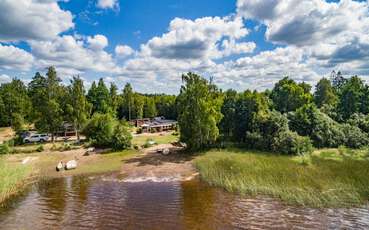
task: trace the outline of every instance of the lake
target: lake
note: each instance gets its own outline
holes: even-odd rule
[[[360,208],[342,209],[318,209],[290,206],[284,204],[274,199],[261,197],[255,198],[229,193],[221,189],[209,186],[197,179],[184,182],[154,182],[146,181],[135,183],[125,182],[111,175],[91,177],[93,176],[59,178],[36,184],[23,195],[12,200],[6,208],[0,209],[0,229],[159,229],[298,229],[369,229],[369,206]]]

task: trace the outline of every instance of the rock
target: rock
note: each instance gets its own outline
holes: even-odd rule
[[[60,171],[63,170],[63,162],[59,162],[56,167],[56,171]]]
[[[167,148],[166,148],[162,150],[162,154],[165,155],[169,155],[170,154],[170,150]]]
[[[74,169],[77,167],[77,161],[75,160],[71,160],[67,162],[65,166],[65,170],[69,170]]]

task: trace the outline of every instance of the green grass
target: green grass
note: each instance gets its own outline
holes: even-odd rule
[[[327,150],[318,152],[313,154],[307,162],[305,158],[302,164],[302,157],[294,157],[238,150],[213,150],[206,153],[195,160],[195,165],[198,169],[202,179],[213,185],[222,187],[229,191],[253,195],[268,195],[282,200],[290,204],[294,204],[315,207],[347,207],[360,205],[368,201],[369,197],[369,160],[364,157],[360,157],[365,150],[356,152],[348,150],[342,155],[342,150]]]
[[[135,145],[141,146],[145,144],[146,143],[148,139],[150,139],[154,141],[158,144],[163,144],[170,143],[178,141],[178,136],[171,134],[159,135],[142,135],[133,137],[132,144]]]
[[[6,199],[20,191],[25,187],[31,174],[32,170],[31,166],[27,165],[27,166],[20,164],[15,164],[6,162],[5,158],[1,156],[0,161],[0,203],[1,203]]]

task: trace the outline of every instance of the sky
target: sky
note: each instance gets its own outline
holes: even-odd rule
[[[121,89],[127,82],[131,83],[136,91],[147,93],[178,93],[181,85],[181,75],[189,71],[197,73],[207,78],[212,77],[215,83],[223,89],[231,88],[241,91],[248,89],[262,90],[273,87],[276,82],[285,76],[314,85],[322,77],[329,77],[333,70],[343,72],[345,76],[357,75],[369,81],[369,1],[339,0],[335,1],[317,0],[59,0],[0,0],[0,70],[0,83],[7,82],[16,77],[29,82],[37,71],[44,74],[48,66],[55,66],[59,76],[66,85],[74,75],[78,75],[84,79],[87,89],[95,79],[103,78],[107,83],[115,83]]]

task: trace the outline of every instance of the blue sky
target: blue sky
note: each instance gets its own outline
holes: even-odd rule
[[[181,83],[181,74],[190,71],[198,73],[206,77],[212,76],[217,84],[224,89],[231,88],[238,90],[271,88],[273,84],[284,76],[289,76],[296,80],[315,84],[318,79],[329,74],[333,70],[342,70],[347,76],[357,74],[366,80],[369,75],[369,1],[342,0],[338,1],[312,0],[162,0],[21,0],[2,0],[0,4],[0,26],[0,83],[9,81],[15,76],[29,82],[36,71],[44,72],[46,67],[52,65],[56,67],[60,76],[66,84],[73,75],[79,75],[85,79],[87,88],[95,80],[101,77],[107,82],[113,82],[121,87],[127,82],[132,83],[135,89],[142,92],[154,92],[177,93]]]

